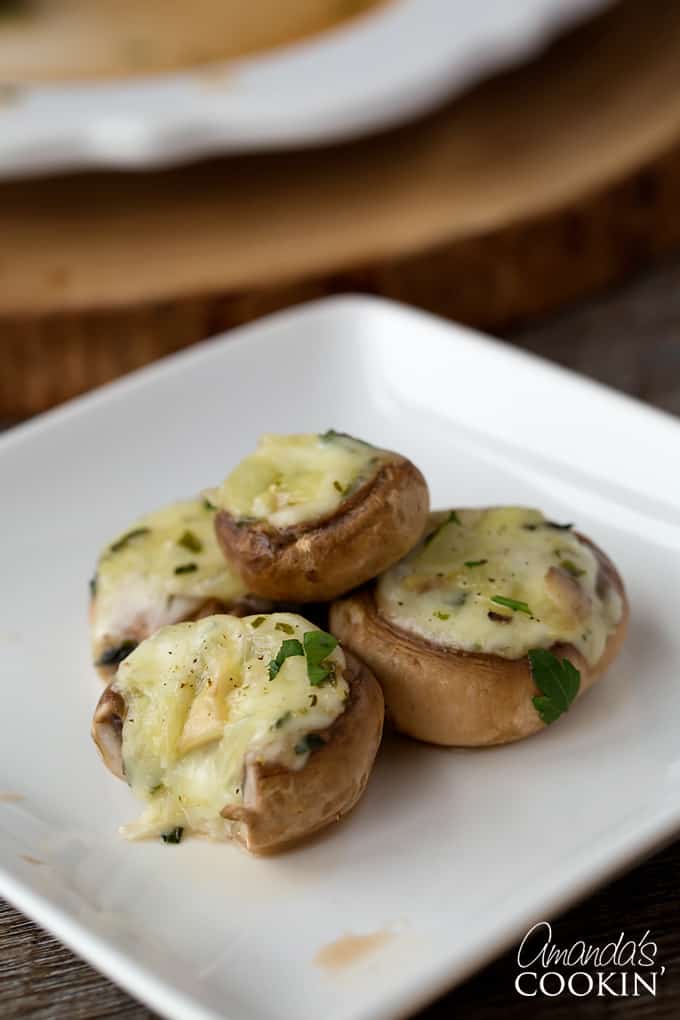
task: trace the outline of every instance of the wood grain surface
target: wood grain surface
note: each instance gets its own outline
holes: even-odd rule
[[[637,270],[645,261],[680,245],[680,6],[664,0],[622,0],[594,22],[573,31],[532,62],[499,75],[419,120],[378,136],[318,149],[209,160],[196,165],[149,173],[90,173],[0,184],[0,415],[33,413],[188,344],[283,306],[350,289],[394,298],[485,328],[500,329],[527,316],[537,316]]]
[[[680,917],[677,906],[680,881],[680,841],[554,922],[555,941],[569,945],[579,938],[598,945],[616,938],[622,929],[632,938],[641,937],[648,929],[659,947],[659,961],[666,966],[666,975],[660,980],[658,997],[587,999],[520,999],[514,991],[516,949],[423,1012],[423,1020],[459,1015],[474,1020],[505,1020],[509,1017],[566,1020],[576,1015],[587,1020],[639,1020],[680,1017]],[[633,283],[575,307],[555,318],[515,333],[509,338],[516,344],[600,380],[680,416],[680,259],[637,278]],[[142,1020],[153,1016],[13,909],[0,903],[0,1015],[7,1020],[30,1017],[40,1020],[73,1020],[118,1017]]]

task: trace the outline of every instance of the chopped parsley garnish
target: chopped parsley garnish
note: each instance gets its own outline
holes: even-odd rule
[[[309,631],[303,636],[304,648],[298,639],[293,638],[284,640],[275,658],[271,660],[268,667],[270,680],[275,679],[287,657],[305,655],[309,681],[312,686],[321,686],[333,673],[333,665],[324,665],[324,662],[337,646],[338,642],[332,635],[322,631]]]
[[[198,565],[194,562],[189,562],[175,567],[174,572],[177,576],[178,575],[186,574],[194,572],[198,569]]]
[[[577,578],[584,575],[587,572],[583,569],[578,567],[572,560],[565,559],[560,562],[559,566],[573,577]]]
[[[307,672],[311,686],[318,686],[324,683],[332,673],[332,666],[322,665],[338,645],[338,641],[333,635],[319,630],[306,632],[303,639],[305,653],[307,661]]]
[[[341,495],[344,493],[344,489],[342,485],[338,480],[334,480],[333,485],[337,492],[338,491]]]
[[[317,734],[311,732],[301,739],[295,746],[295,753],[301,755],[319,748],[325,746],[326,741]]]
[[[275,626],[275,630],[277,630],[289,634],[294,634],[295,632],[294,627],[287,623],[283,622],[278,622]]]
[[[435,611],[433,615],[437,618],[443,621],[450,619],[450,615],[451,614],[439,611]]]
[[[203,548],[203,544],[196,534],[190,530],[186,530],[179,539],[177,544],[191,551],[197,553],[201,552]]]
[[[425,540],[424,545],[427,546],[438,536],[441,531],[451,523],[455,523],[462,526],[462,523],[456,511],[452,510],[447,517]]]
[[[330,442],[336,439],[341,438],[349,439],[366,447],[370,447],[372,445],[345,432],[340,432],[333,429],[330,429],[322,434],[319,434],[319,438],[324,442]]]
[[[137,646],[137,642],[133,640],[124,640],[123,642],[106,650],[96,662],[97,666],[119,665]]]
[[[183,834],[183,827],[178,826],[166,833],[161,834],[161,839],[163,843],[170,844],[178,844],[181,842]]]
[[[268,666],[269,680],[273,680],[278,674],[285,661],[288,657],[299,656],[305,655],[302,645],[298,639],[288,639],[283,641],[278,653],[275,658],[270,661]]]
[[[215,511],[218,509],[217,506],[212,503],[208,498],[203,498],[203,507],[208,511]]]
[[[265,616],[257,616],[251,623],[251,628],[255,629],[259,628],[265,621]]]
[[[523,601],[499,595],[491,597],[490,601],[497,604],[525,614],[531,616],[532,613],[527,603]]]
[[[577,695],[580,687],[580,673],[567,658],[560,660],[546,649],[533,649],[528,652],[531,673],[534,681],[541,694],[533,697],[532,702],[542,721],[547,725],[551,724],[567,711]]]
[[[476,567],[487,564],[488,560],[486,559],[466,561],[463,564],[467,567]]]
[[[110,551],[115,553],[122,549],[132,540],[143,535],[150,533],[151,528],[145,527],[139,527],[125,534],[110,546]]]

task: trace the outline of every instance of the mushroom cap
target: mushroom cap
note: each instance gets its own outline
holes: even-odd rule
[[[226,510],[219,510],[215,517],[216,534],[223,551],[249,590],[264,598],[307,603],[331,600],[374,577],[402,558],[420,539],[427,522],[429,507],[429,491],[423,475],[414,464],[395,452],[381,462],[376,472],[329,517],[277,530],[265,521],[239,522]]]
[[[384,716],[384,703],[381,689],[369,669],[350,654],[345,653],[349,696],[344,710],[331,726],[320,734],[326,742],[311,752],[303,769],[291,770],[275,763],[258,763],[253,756],[244,761],[243,804],[225,807],[221,815],[233,822],[231,836],[251,853],[266,854],[280,851],[339,819],[354,807],[366,787],[381,740]],[[93,717],[92,735],[105,765],[118,778],[125,779],[122,752],[122,732],[126,709],[125,700],[110,684],[101,695]]]
[[[371,586],[333,603],[330,613],[330,629],[344,646],[366,662],[382,686],[388,716],[398,730],[423,741],[450,746],[480,746],[502,744],[518,740],[546,728],[531,700],[539,693],[531,673],[528,656],[514,659],[439,645],[396,627],[379,613]],[[598,583],[614,586],[622,598],[622,615],[615,629],[609,635],[603,652],[596,664],[590,665],[572,644],[555,643],[550,650],[558,658],[568,658],[581,673],[579,697],[604,674],[619,652],[627,631],[629,608],[622,580],[611,560],[586,537],[578,534],[578,538],[591,549],[599,564]]]

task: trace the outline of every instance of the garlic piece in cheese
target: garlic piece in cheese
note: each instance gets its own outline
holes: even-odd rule
[[[592,551],[566,526],[555,525],[536,510],[513,506],[474,510],[461,510],[433,515],[439,525],[424,542],[378,580],[375,597],[381,615],[396,626],[440,645],[514,659],[522,657],[532,648],[549,647],[558,642],[572,643],[592,666],[601,656],[608,637],[620,621],[623,609],[621,595],[608,583],[603,584],[598,561]]]
[[[221,486],[209,495],[212,500],[236,519],[265,521],[278,529],[329,517],[338,510],[345,499],[378,471],[385,457],[384,451],[349,436],[331,431],[325,434],[271,435],[262,436],[255,451],[238,465]]]
[[[124,699],[126,710],[122,736],[122,754],[126,778],[136,796],[148,803],[140,819],[121,830],[130,839],[161,835],[179,827],[219,839],[229,837],[233,822],[222,815],[222,810],[244,804],[244,780],[247,764],[275,762],[293,771],[304,767],[312,750],[324,740],[323,734],[343,712],[350,692],[345,675],[345,656],[334,640],[297,614],[279,613],[241,618],[219,615],[165,627],[139,645],[120,665],[113,688]],[[324,679],[319,683],[313,667],[314,634],[332,646],[323,659]]]

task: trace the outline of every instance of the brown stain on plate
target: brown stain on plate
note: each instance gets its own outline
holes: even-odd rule
[[[0,792],[0,804],[3,803],[10,804],[22,802],[25,798],[23,795],[15,793],[7,792]]]
[[[314,959],[315,964],[327,970],[340,970],[354,965],[381,948],[388,942],[394,938],[394,932],[386,930],[365,934],[347,934],[325,945],[319,950]]]
[[[39,859],[28,854],[19,855],[21,859],[30,864],[36,866],[42,866],[45,862]]]

